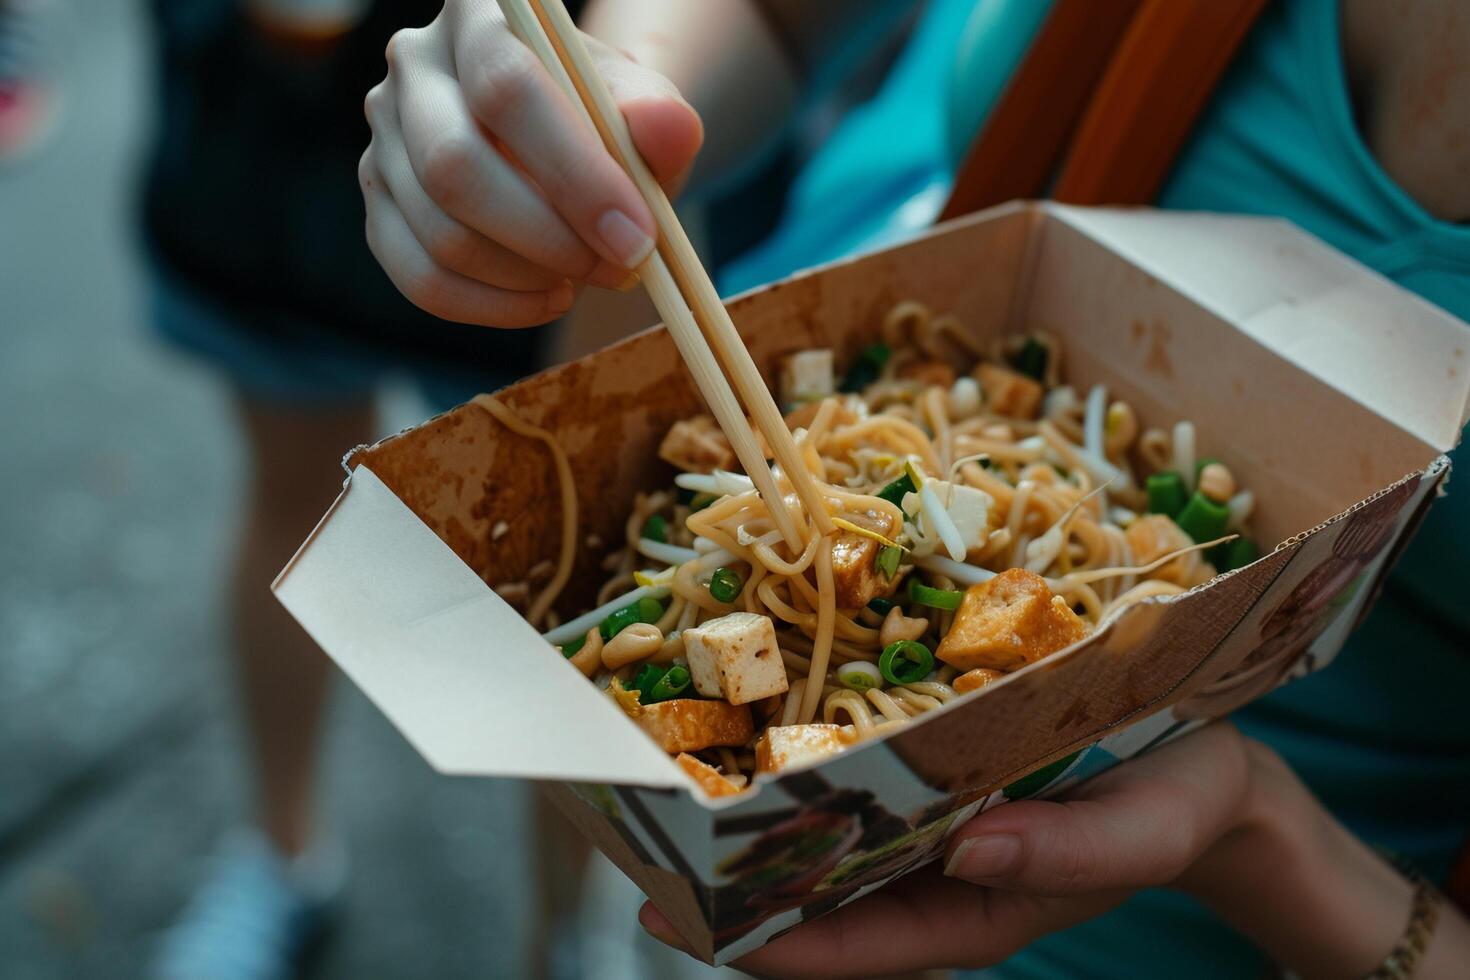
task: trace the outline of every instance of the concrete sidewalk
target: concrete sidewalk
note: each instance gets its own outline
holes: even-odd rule
[[[0,973],[9,978],[114,978],[138,975],[154,937],[182,904],[219,832],[237,819],[245,797],[221,642],[222,562],[234,529],[240,451],[222,393],[208,373],[158,350],[144,327],[144,269],[134,241],[131,190],[148,123],[151,84],[145,4],[136,0],[77,0],[56,5],[65,105],[59,129],[40,155],[0,174],[0,648]],[[315,978],[515,976],[524,962],[525,791],[514,784],[437,778],[350,686],[340,685],[329,729],[324,788],[329,825],[347,839],[355,869],[341,927],[309,973]]]

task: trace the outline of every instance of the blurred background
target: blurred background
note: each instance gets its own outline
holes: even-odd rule
[[[0,942],[0,974],[12,979],[144,976],[162,936],[209,873],[222,837],[245,820],[253,802],[229,650],[229,572],[249,495],[251,461],[230,388],[210,364],[160,341],[152,321],[156,268],[146,245],[141,191],[169,101],[160,97],[160,23],[151,0],[0,0],[0,467]],[[534,957],[530,791],[519,783],[438,777],[350,684],[337,683],[330,696],[318,793],[321,835],[346,845],[351,871],[332,932],[309,959],[306,977],[528,976]],[[555,941],[574,944],[588,976],[707,976],[720,973],[656,951],[632,920],[640,896],[609,864],[598,863],[584,891],[584,922]],[[736,251],[771,227],[792,162],[838,117],[834,104],[823,106],[749,180],[737,204],[708,203],[704,219],[721,222],[727,251]],[[185,174],[207,194],[179,238],[223,242],[227,260],[254,187],[234,192],[231,175]],[[421,421],[435,410],[411,381],[391,378],[378,390],[378,435]],[[857,99],[876,81],[888,53],[833,100]],[[260,146],[231,165],[244,176],[277,162]],[[339,177],[348,207],[361,205],[350,163]],[[336,481],[341,444],[319,459],[321,475]],[[157,1],[185,18],[207,3]],[[349,287],[386,285],[375,265]],[[244,241],[241,262],[263,252]],[[288,531],[299,542],[310,523]]]
[[[31,152],[0,166],[0,590],[0,974],[13,979],[140,976],[158,934],[180,910],[223,830],[239,821],[248,804],[222,624],[225,554],[237,529],[241,471],[239,439],[222,386],[208,370],[170,354],[148,334],[145,266],[136,219],[136,184],[154,121],[151,19],[141,0],[72,0],[41,5],[28,25],[56,111]],[[340,927],[314,958],[310,977],[506,976],[518,973],[525,951],[525,791],[514,783],[439,778],[349,684],[334,691],[326,731],[322,792],[326,826],[345,840],[353,861]],[[384,431],[420,420],[428,413],[411,389],[399,386],[384,397]]]

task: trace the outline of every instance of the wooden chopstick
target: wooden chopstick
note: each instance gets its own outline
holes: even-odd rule
[[[783,503],[783,495],[735,396],[661,254],[655,250],[637,271],[701,392],[741,464],[763,498],[778,530],[790,548],[797,553],[805,547],[803,535]],[[597,126],[528,0],[498,0],[512,32],[533,51],[575,106],[581,109],[588,123]]]
[[[634,181],[654,217],[659,231],[658,255],[675,283],[680,308],[687,306],[700,330],[699,352],[680,350],[693,372],[696,360],[707,363],[717,356],[821,536],[835,530],[823,498],[785,422],[667,198],[634,146],[631,134],[561,0],[499,0],[513,29],[531,36],[524,9],[529,8],[540,29],[531,47],[559,81],[563,75],[608,149]],[[746,458],[737,450],[737,455],[757,486],[779,528],[788,516],[782,497],[768,495]],[[662,291],[663,283],[644,281],[667,324],[671,320],[654,289]],[[556,65],[548,64],[540,43],[543,39],[550,46]],[[736,435],[717,412],[716,418],[735,446]],[[738,424],[742,443],[750,430],[742,412]],[[758,469],[770,474],[762,455]],[[680,339],[671,323],[670,329],[678,345]]]

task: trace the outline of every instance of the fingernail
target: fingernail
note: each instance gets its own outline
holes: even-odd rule
[[[627,292],[632,290],[637,287],[641,280],[640,275],[636,272],[631,272],[614,287],[618,292]]]
[[[1000,878],[1013,873],[1019,865],[1022,852],[1022,842],[1018,836],[1007,834],[993,834],[968,839],[958,846],[945,867],[945,875],[972,881]]]
[[[560,314],[569,310],[573,303],[575,298],[573,287],[569,281],[564,281],[548,292],[547,306],[548,314]]]
[[[653,250],[655,243],[630,217],[621,211],[614,209],[606,212],[599,218],[596,229],[611,257],[615,259],[624,267],[632,269],[641,264]]]

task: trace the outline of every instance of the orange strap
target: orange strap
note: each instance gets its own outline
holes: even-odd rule
[[[941,218],[952,217],[1015,198],[1041,196],[1056,175],[1052,194],[1057,200],[1086,204],[1142,204],[1151,201],[1226,67],[1267,0],[1057,0],[1013,78],[964,158]]]
[[[972,142],[958,170],[949,200],[940,216],[940,221],[1018,198],[1042,197],[1116,47],[1144,0],[1057,0],[990,114]]]
[[[1231,59],[1265,5],[1267,0],[1148,0],[1132,21],[1078,129],[1052,195],[1058,200],[1078,204],[1144,204],[1152,201]]]

